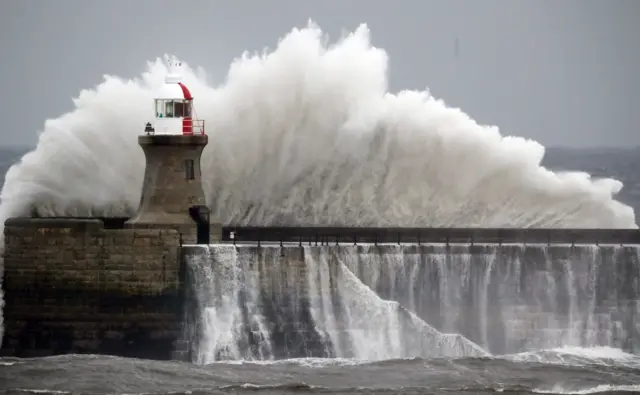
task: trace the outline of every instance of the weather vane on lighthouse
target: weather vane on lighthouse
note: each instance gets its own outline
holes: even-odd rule
[[[144,128],[147,135],[153,134],[178,135],[205,135],[204,120],[199,120],[194,118],[193,98],[190,91],[182,81],[179,71],[181,64],[176,58],[171,58],[165,57],[169,70],[164,83],[159,90],[154,100],[154,107],[155,119],[153,125],[149,121]]]

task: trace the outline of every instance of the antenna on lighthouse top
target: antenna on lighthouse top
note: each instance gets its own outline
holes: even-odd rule
[[[170,57],[169,55],[165,55],[165,59],[167,66],[168,70],[168,74],[165,79],[165,83],[177,83],[181,82],[180,67],[181,69],[182,63],[174,56]]]

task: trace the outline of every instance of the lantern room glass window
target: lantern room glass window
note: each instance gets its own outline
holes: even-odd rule
[[[173,118],[174,116],[174,102],[172,101],[165,101],[165,117],[168,118]]]
[[[192,100],[171,100],[155,99],[155,106],[156,118],[190,118],[192,113]]]

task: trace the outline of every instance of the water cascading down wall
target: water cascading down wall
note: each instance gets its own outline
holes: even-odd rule
[[[563,346],[610,346],[640,353],[640,265],[638,245],[544,244],[385,243],[341,244],[240,244],[232,245],[192,246],[185,251],[189,311],[185,334],[191,341],[191,360],[200,363],[229,359],[276,359],[302,357],[335,357],[369,359],[445,356],[476,356],[546,349]]]

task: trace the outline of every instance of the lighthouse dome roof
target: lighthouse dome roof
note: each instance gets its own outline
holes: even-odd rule
[[[193,98],[188,88],[182,83],[179,75],[175,74],[168,74],[165,79],[165,83],[161,87],[156,94],[156,99],[162,99],[189,100],[193,99]]]

